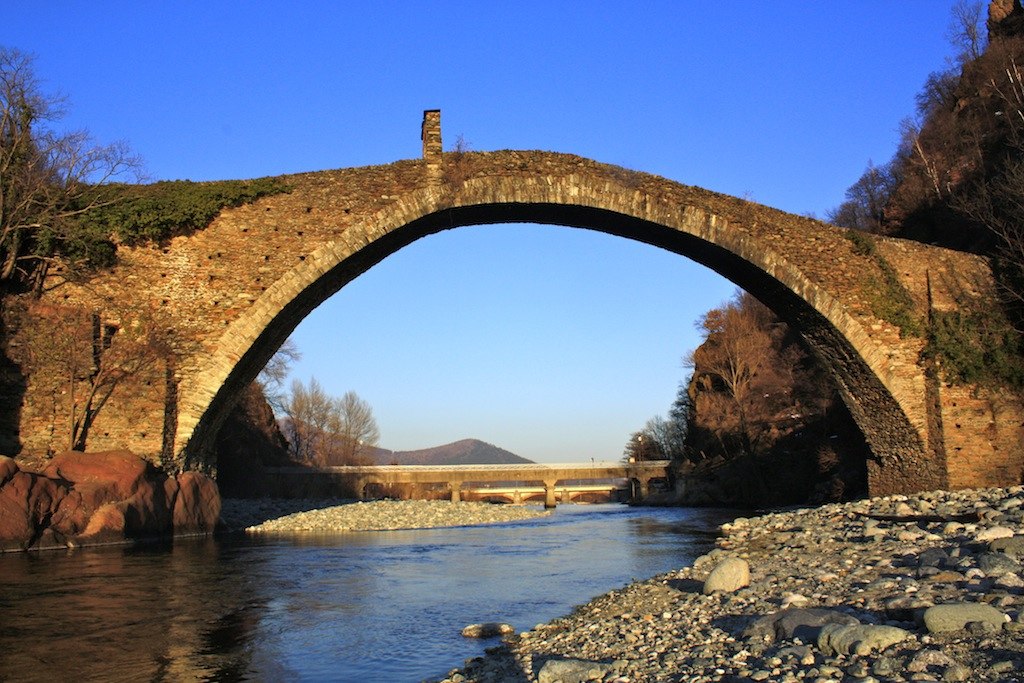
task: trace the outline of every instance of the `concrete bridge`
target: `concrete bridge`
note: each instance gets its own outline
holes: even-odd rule
[[[1024,465],[1020,433],[1024,411],[1017,400],[983,388],[943,383],[940,369],[922,359],[924,340],[875,315],[872,307],[893,277],[911,295],[914,317],[926,322],[933,311],[959,309],[992,291],[988,262],[978,257],[907,241],[877,238],[873,254],[857,247],[844,230],[728,196],[567,154],[534,151],[442,152],[439,111],[427,111],[421,126],[423,158],[379,166],[307,173],[284,177],[292,191],[223,211],[208,227],[158,245],[119,249],[119,264],[82,282],[67,279],[55,268],[43,299],[48,306],[81,305],[97,311],[97,319],[123,326],[140,306],[168,332],[171,350],[159,367],[122,385],[94,421],[88,448],[129,448],[161,462],[168,469],[213,468],[216,434],[242,391],[307,313],[366,270],[421,237],[447,229],[487,223],[532,222],[591,229],[654,245],[704,264],[755,295],[795,329],[834,379],[875,456],[866,464],[872,494],[1019,483]],[[59,409],[61,399],[40,388],[54,384],[24,377],[20,413],[7,417],[4,431],[21,447],[38,451],[61,446],[69,418]],[[18,350],[8,344],[9,355],[17,361]]]
[[[464,485],[491,482],[530,484],[537,481],[543,484],[545,507],[556,507],[557,492],[575,488],[571,482],[627,480],[631,483],[632,502],[641,502],[648,496],[652,479],[668,479],[669,461],[644,461],[626,464],[614,462],[551,464],[542,463],[446,466],[393,465],[383,466],[353,466],[310,469],[276,468],[271,471],[275,476],[308,477],[328,477],[354,490],[362,497],[368,486],[375,484],[383,485],[406,484],[420,485],[445,484],[449,487],[451,501],[461,501]],[[601,486],[599,490],[609,490],[609,486]],[[513,493],[518,489],[509,487]]]

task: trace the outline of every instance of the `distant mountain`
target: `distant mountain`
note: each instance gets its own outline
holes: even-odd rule
[[[496,446],[474,439],[465,439],[450,444],[414,451],[392,451],[384,449],[375,449],[373,456],[379,464],[422,465],[508,464],[528,464],[533,462]]]

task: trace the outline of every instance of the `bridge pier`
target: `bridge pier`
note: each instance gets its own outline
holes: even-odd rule
[[[518,505],[522,504],[522,494],[518,489],[513,492],[513,503]]]
[[[568,504],[572,503],[570,491],[567,488],[562,490],[561,503],[564,504]]]
[[[461,502],[461,482],[450,482],[449,484],[451,491],[451,502],[456,503]]]
[[[631,487],[633,495],[631,502],[634,503],[640,503],[648,497],[649,493],[650,477],[636,476],[634,480],[635,486]]]
[[[553,509],[557,507],[556,498],[556,487],[557,481],[544,481],[545,493],[545,501],[544,505],[545,509]]]

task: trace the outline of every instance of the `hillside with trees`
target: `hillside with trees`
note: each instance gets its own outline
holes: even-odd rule
[[[704,342],[684,360],[692,375],[681,387],[667,419],[655,417],[628,440],[625,455],[636,460],[671,459],[680,497],[677,502],[692,505],[740,505],[759,506],[852,498],[866,493],[865,459],[870,452],[832,384],[786,324],[749,294],[738,292],[731,300],[706,313],[697,323]]]

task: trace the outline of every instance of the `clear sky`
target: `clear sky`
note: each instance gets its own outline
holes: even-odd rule
[[[750,199],[798,214],[825,215],[871,160],[880,164],[893,155],[900,121],[914,112],[914,97],[930,72],[946,66],[951,0],[779,0],[745,3],[689,0],[629,2],[259,2],[87,2],[7,0],[0,23],[0,44],[33,53],[45,90],[68,96],[68,128],[87,128],[101,143],[124,139],[144,159],[149,178],[202,180],[252,177],[382,163],[419,156],[421,111],[440,107],[446,149],[461,135],[473,150],[538,149],[576,154]],[[293,373],[302,380],[314,376],[334,395],[353,389],[373,406],[385,447],[403,451],[476,437],[540,462],[618,458],[629,435],[655,414],[665,414],[685,373],[681,358],[699,342],[693,322],[732,294],[733,285],[684,258],[622,239],[560,227],[511,225],[465,228],[422,239],[386,260],[319,307],[292,335],[304,357]]]

